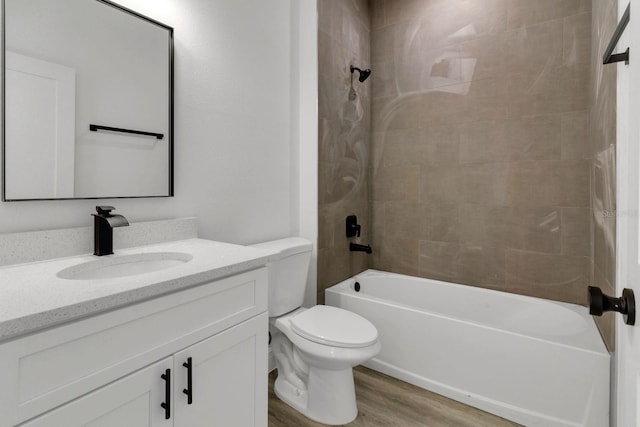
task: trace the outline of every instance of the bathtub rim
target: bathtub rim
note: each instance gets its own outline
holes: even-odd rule
[[[530,338],[531,339],[564,347],[573,348],[592,353],[610,357],[611,353],[607,350],[604,340],[592,316],[588,314],[588,308],[577,304],[518,294],[492,289],[408,275],[373,269],[368,269],[327,288],[323,292],[347,293],[351,297],[363,300],[372,299],[377,303],[398,307],[415,312],[426,313],[436,317],[474,326],[501,332],[506,334]],[[454,286],[461,289],[488,295],[499,295],[517,299],[532,300],[547,304],[557,305],[578,315],[584,320],[587,326],[586,330],[580,334],[556,336],[550,335],[533,335],[515,331],[488,324],[475,321],[444,313],[426,310],[398,302],[388,300],[369,294],[361,294],[353,290],[350,285],[359,278],[365,279],[369,278],[382,277],[395,277],[432,282],[441,286]],[[567,343],[570,337],[581,337],[589,340],[586,344],[580,341]]]

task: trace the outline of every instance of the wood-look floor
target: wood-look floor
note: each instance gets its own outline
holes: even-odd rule
[[[358,367],[353,370],[359,411],[358,417],[349,426],[386,427],[407,427],[416,426],[439,427],[508,427],[519,426],[517,424],[441,396],[388,376],[363,367]],[[314,427],[323,425],[308,419],[278,399],[273,391],[275,371],[269,375],[269,427]]]

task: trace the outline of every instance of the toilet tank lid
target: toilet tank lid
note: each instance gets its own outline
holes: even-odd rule
[[[281,257],[284,257],[304,252],[310,252],[314,246],[309,240],[299,237],[290,237],[283,239],[265,242],[252,245],[254,247],[267,250],[275,253],[279,253]]]

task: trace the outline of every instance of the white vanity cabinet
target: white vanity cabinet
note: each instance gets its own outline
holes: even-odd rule
[[[265,328],[268,322],[267,313],[260,316],[188,348],[174,356],[175,377],[174,396],[175,426],[193,427],[232,426],[242,427],[246,426],[267,425],[267,356],[268,332]],[[183,364],[190,359],[192,364],[192,403],[188,404],[188,398],[185,392],[188,382],[188,371]]]
[[[236,426],[267,426],[267,348],[268,342],[267,293],[267,271],[265,267],[200,285],[0,344],[0,427],[147,426]],[[191,405],[186,391],[191,391]]]
[[[164,386],[159,375],[173,366],[173,358],[166,358],[95,391],[74,401],[25,423],[24,427],[82,426],[93,427],[142,426],[158,427],[175,425],[172,418],[165,419],[164,411],[158,404],[164,399]]]

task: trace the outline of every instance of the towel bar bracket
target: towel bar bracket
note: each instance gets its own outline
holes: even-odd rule
[[[613,51],[618,43],[628,24],[630,19],[630,3],[626,9],[618,25],[615,30],[611,40],[607,47],[607,48],[603,57],[603,64],[607,64],[625,61],[625,65],[629,63],[630,54],[630,50],[628,47],[625,52],[617,54],[613,54]]]

